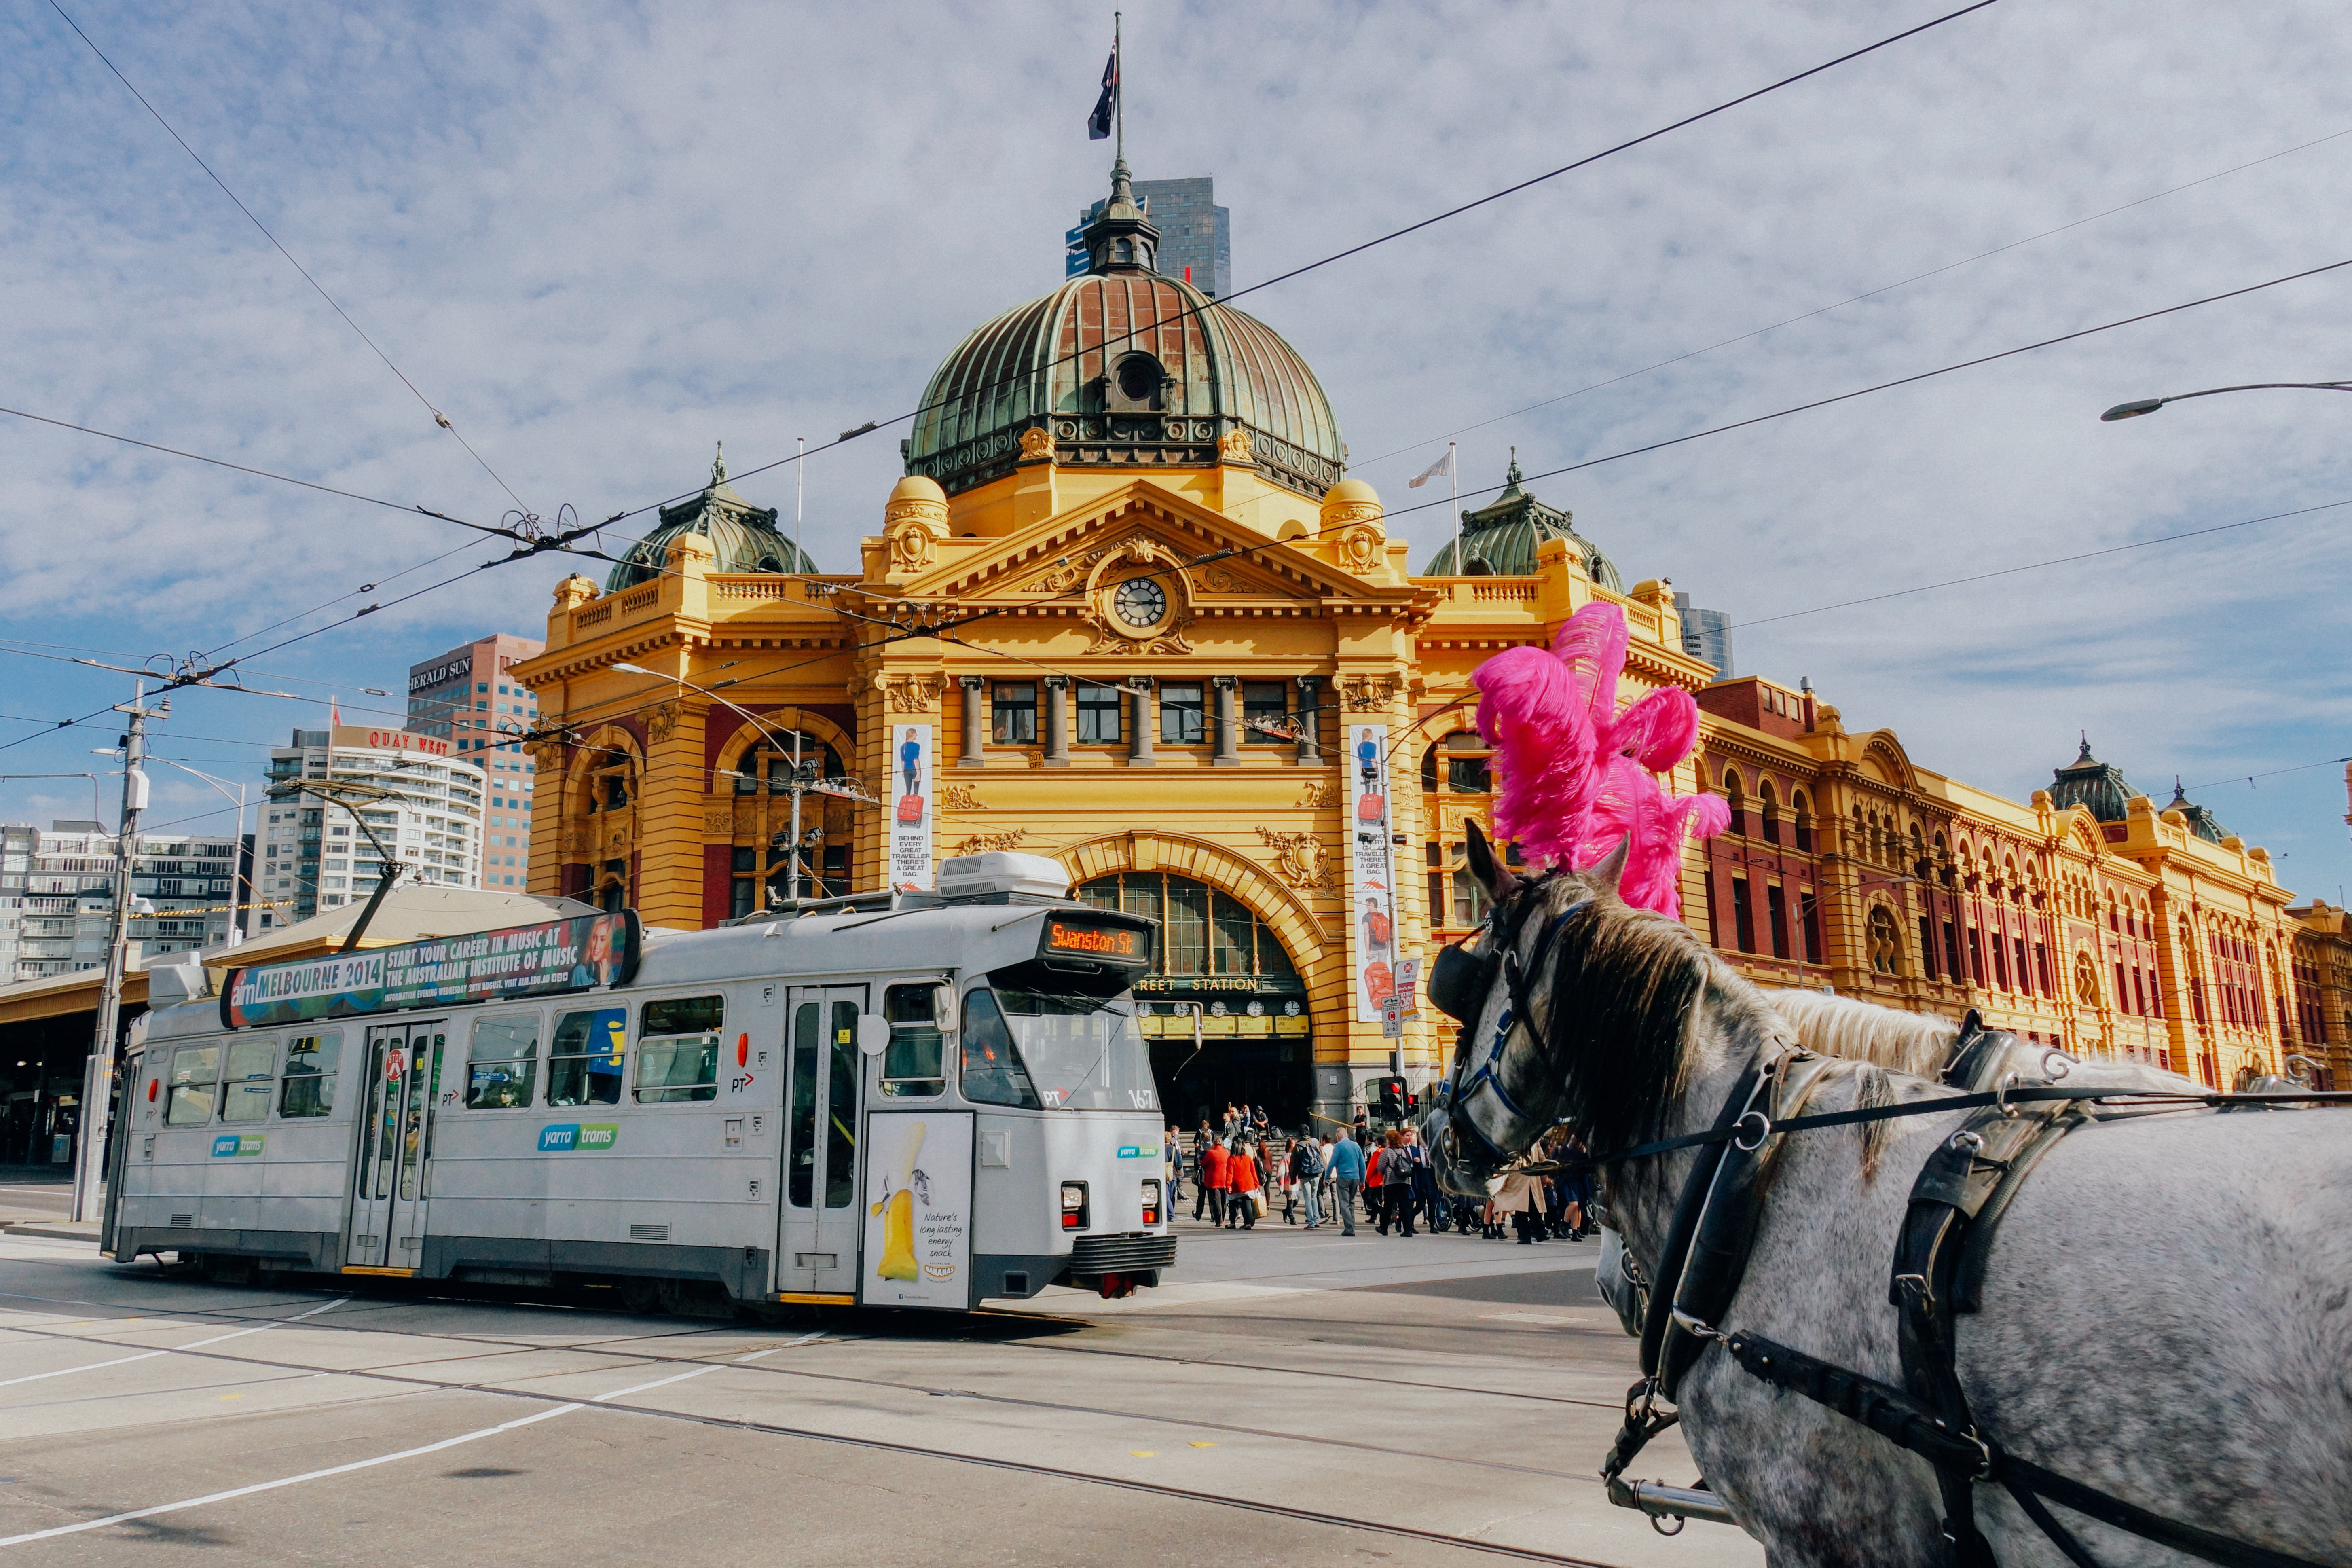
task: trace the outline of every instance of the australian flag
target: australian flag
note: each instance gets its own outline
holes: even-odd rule
[[[1088,133],[1091,140],[1108,139],[1111,134],[1119,94],[1119,64],[1118,52],[1115,48],[1107,61],[1102,79],[1101,92],[1088,121]]]

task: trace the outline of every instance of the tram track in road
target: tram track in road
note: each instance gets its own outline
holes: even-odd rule
[[[1366,1532],[1563,1568],[1622,1568],[1619,1564],[1454,1532],[1066,1467],[737,1416],[719,1415],[621,1402],[621,1396],[665,1385],[676,1379],[663,1379],[599,1396],[578,1399],[487,1384],[446,1383],[365,1370],[333,1370],[321,1374],[393,1384],[413,1392],[473,1393],[540,1404],[545,1408],[516,1421],[330,1470],[249,1485],[181,1501],[148,1507],[0,1541],[0,1549],[76,1531],[127,1523],[429,1452],[581,1410],[609,1411],[722,1430],[794,1438],[902,1457],[921,1458],[1191,1502],[1338,1529]],[[193,1352],[196,1357],[279,1372],[299,1370],[253,1358]],[[731,1360],[696,1363],[698,1370],[781,1371]],[[1250,1429],[1231,1428],[1282,1441],[1318,1441],[1344,1448],[1367,1447],[1328,1439],[1303,1439]],[[1132,1414],[1024,1401],[1032,1406],[1133,1417]],[[1488,1466],[1555,1479],[1590,1479],[1515,1466]],[[1375,1451],[1409,1458],[1444,1458],[1382,1449]],[[269,1419],[288,1412],[256,1412],[252,1419]],[[1185,1425],[1218,1429],[1211,1424],[1193,1422]]]

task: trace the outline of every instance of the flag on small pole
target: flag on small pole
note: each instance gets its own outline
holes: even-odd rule
[[[1461,558],[1460,515],[1458,501],[1458,478],[1455,464],[1455,443],[1449,442],[1444,455],[1411,481],[1408,488],[1419,488],[1433,478],[1444,477],[1451,480],[1454,498],[1452,510],[1454,546],[1453,560],[1453,575],[1463,575],[1463,563]]]
[[[1088,135],[1091,140],[1107,139],[1112,135],[1114,125],[1118,118],[1120,67],[1119,49],[1115,30],[1115,44],[1103,72],[1100,94],[1088,121]]]

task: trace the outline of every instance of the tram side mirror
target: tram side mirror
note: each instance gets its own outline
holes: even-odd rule
[[[935,1027],[944,1032],[957,1028],[956,993],[953,984],[943,983],[935,986],[932,995]]]
[[[856,1044],[861,1052],[868,1057],[879,1056],[887,1049],[891,1038],[891,1026],[882,1016],[869,1013],[859,1016],[856,1031]]]

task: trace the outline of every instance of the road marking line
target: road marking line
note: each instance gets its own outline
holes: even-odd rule
[[[582,1403],[569,1403],[502,1424],[404,1450],[297,1475],[75,1523],[0,1539],[0,1548],[93,1530],[236,1499],[442,1451],[483,1437],[491,1436],[583,1408]]]
[[[125,1357],[0,1381],[0,1387],[42,1380],[81,1371],[97,1370],[181,1352],[260,1332],[284,1324],[312,1317],[342,1304],[349,1298],[336,1298],[319,1307],[285,1320],[278,1320],[181,1346],[144,1352]]]
[[[596,1396],[586,1403],[605,1403],[629,1395],[699,1376],[710,1372],[720,1370],[728,1363],[710,1363],[688,1371]]]

